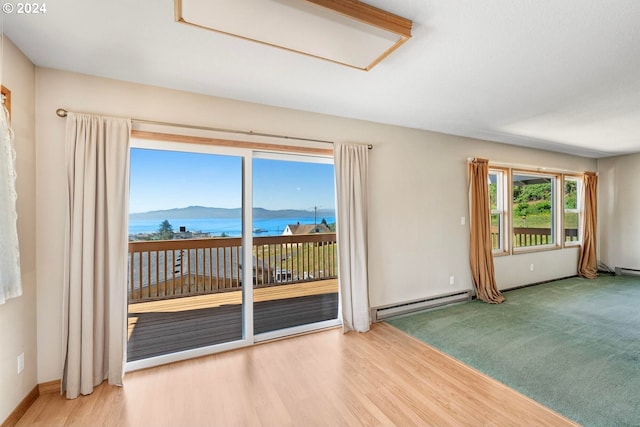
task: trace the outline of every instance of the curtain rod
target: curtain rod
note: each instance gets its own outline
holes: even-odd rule
[[[586,173],[583,171],[576,171],[567,169],[548,167],[537,166],[524,164],[520,164],[504,162],[493,162],[489,159],[489,167],[506,168],[535,172],[540,173],[560,173],[567,174],[580,175]],[[468,157],[466,162],[470,162],[479,157]]]
[[[243,131],[228,129],[182,124],[163,122],[131,118],[133,122],[148,124],[160,125],[184,128],[200,130],[223,132],[229,133],[242,134],[252,136],[273,137],[278,138],[321,143],[333,144],[333,141],[316,139],[273,134],[250,131]],[[56,113],[59,117],[63,118],[67,116],[68,112],[65,108],[57,108]],[[367,144],[368,149],[372,149],[374,147],[370,144]]]

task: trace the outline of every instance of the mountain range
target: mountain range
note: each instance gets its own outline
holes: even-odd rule
[[[222,208],[198,206],[190,206],[183,208],[176,208],[164,210],[159,210],[129,214],[129,218],[133,220],[151,220],[178,219],[234,218],[240,218],[242,214],[242,208]],[[294,209],[272,210],[261,208],[253,208],[253,218],[258,219],[287,218],[293,218],[314,217],[314,210],[298,210]],[[316,213],[318,218],[327,217],[335,217],[335,211],[332,209],[318,209]]]

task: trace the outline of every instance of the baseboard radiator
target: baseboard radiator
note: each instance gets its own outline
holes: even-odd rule
[[[625,275],[640,276],[640,271],[639,269],[635,269],[622,267],[615,267],[615,274],[618,275]]]
[[[399,303],[371,308],[371,318],[374,323],[392,317],[419,311],[440,306],[457,302],[470,301],[472,296],[470,289],[456,292],[415,300]]]

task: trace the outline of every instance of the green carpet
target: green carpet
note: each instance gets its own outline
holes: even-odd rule
[[[586,426],[640,426],[640,278],[603,275],[597,279],[570,278],[526,288],[505,292],[506,302],[499,305],[491,305],[476,301],[432,310],[387,321],[392,325],[427,343],[560,413]]]

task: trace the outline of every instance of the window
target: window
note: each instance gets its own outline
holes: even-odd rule
[[[580,200],[582,187],[580,178],[573,176],[564,176],[564,190],[563,194],[564,206],[564,223],[563,232],[565,245],[569,246],[573,244],[579,244],[580,240],[579,230],[580,220],[580,213],[578,201]]]
[[[557,176],[553,175],[514,171],[512,175],[512,219],[513,245],[514,249],[523,248],[556,245],[556,186]]]
[[[581,243],[580,228],[582,212],[580,202],[582,195],[582,176],[578,174],[565,175],[560,173],[543,172],[521,169],[513,169],[502,166],[490,166],[488,174],[492,248],[494,256],[506,255],[514,253],[577,246]]]
[[[505,178],[507,174],[507,170],[493,169],[489,169],[489,189],[491,216],[491,225],[492,247],[494,254],[503,253],[507,251],[508,246],[506,242],[506,236],[505,229],[506,225],[505,218]]]

